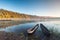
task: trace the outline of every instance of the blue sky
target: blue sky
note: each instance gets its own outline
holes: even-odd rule
[[[56,1],[48,0],[50,1],[44,0],[0,0],[0,8],[12,11],[21,13],[33,15],[44,16],[51,16],[60,17],[60,14],[59,16],[60,12],[60,1]]]

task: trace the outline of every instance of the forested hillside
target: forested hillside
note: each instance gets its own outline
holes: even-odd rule
[[[35,18],[35,20],[40,18],[38,16],[34,16],[21,13],[9,11],[8,10],[0,9],[0,21],[1,19],[6,20],[12,19],[16,20],[14,19],[25,20],[34,20]]]

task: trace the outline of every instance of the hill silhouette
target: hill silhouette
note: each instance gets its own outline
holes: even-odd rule
[[[14,18],[12,19],[16,18],[20,19],[21,21],[21,19],[26,20],[30,20],[40,18],[37,16],[35,16],[24,14],[16,12],[8,11],[9,10],[0,9],[0,19],[7,20],[7,17],[9,19]]]

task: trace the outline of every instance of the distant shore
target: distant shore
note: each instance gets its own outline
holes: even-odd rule
[[[35,21],[20,21],[8,20],[9,21],[5,20],[7,21],[1,20],[0,21],[0,28],[4,28],[10,26],[21,24],[33,22]]]

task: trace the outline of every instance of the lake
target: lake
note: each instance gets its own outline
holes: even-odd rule
[[[0,28],[0,31],[13,32],[17,34],[23,33],[25,36],[26,37],[28,37],[27,31],[28,29],[33,27],[37,24],[38,24],[42,23],[48,30],[53,29],[53,31],[57,30],[60,34],[60,21],[46,21],[44,22],[38,22],[26,23],[13,26],[11,26],[4,28]],[[44,36],[40,28],[41,27],[39,27],[34,34],[30,36],[30,37],[34,36],[32,37],[44,38]]]

